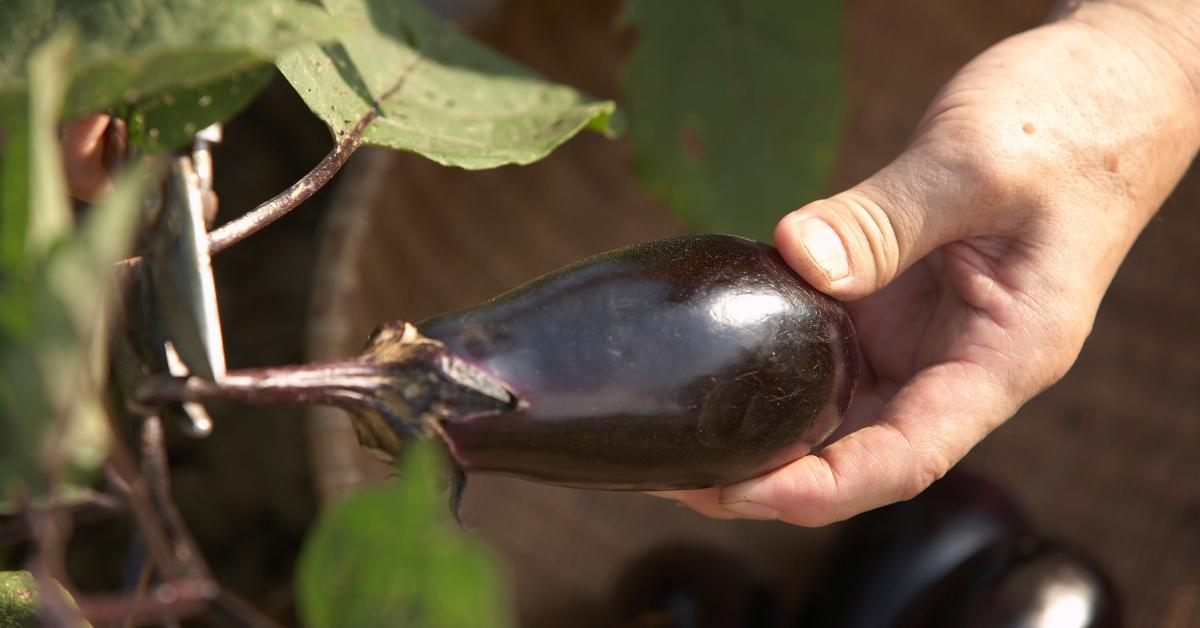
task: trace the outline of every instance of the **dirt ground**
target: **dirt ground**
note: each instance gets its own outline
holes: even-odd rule
[[[376,323],[392,318],[414,319],[478,301],[585,254],[683,231],[681,224],[642,192],[631,175],[628,142],[581,135],[538,165],[474,173],[442,168],[413,156],[366,150],[339,176],[336,189],[216,261],[231,366],[261,365],[352,353]],[[1092,552],[1113,576],[1126,603],[1128,626],[1200,626],[1200,331],[1200,293],[1193,275],[1200,264],[1200,176],[1195,167],[1130,253],[1101,309],[1092,335],[1072,372],[987,439],[963,463],[1011,490],[1039,528]],[[566,490],[488,477],[471,484],[465,508],[465,521],[496,548],[511,576],[522,626],[579,626],[582,617],[601,623],[616,580],[628,561],[664,543],[693,541],[723,550],[778,586],[791,603],[802,595],[837,529],[805,530],[772,523],[711,521],[647,496]],[[320,474],[310,473],[302,413],[286,409],[248,415],[229,408],[218,430],[211,443],[179,445],[177,491],[222,580],[284,619],[290,614],[290,571],[294,553],[319,500],[383,472],[336,443],[353,441],[343,418],[325,413],[314,420]],[[851,116],[832,189],[853,184],[902,150],[927,101],[956,68],[988,45],[1039,22],[1049,3],[1029,0],[853,0],[848,2]],[[603,97],[619,98],[618,73],[632,38],[610,26],[614,2],[562,3],[545,0],[514,0],[481,30],[491,44],[548,75]],[[327,135],[280,84],[231,126],[216,165],[224,211],[235,213],[278,191],[321,158]],[[245,477],[263,478],[258,488],[246,486]]]

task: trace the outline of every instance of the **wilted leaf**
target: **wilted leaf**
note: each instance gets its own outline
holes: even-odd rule
[[[314,112],[339,136],[352,132],[360,120],[378,104],[379,117],[366,127],[364,137],[372,144],[416,152],[442,164],[478,169],[510,163],[524,164],[538,160],[585,127],[611,134],[612,101],[592,101],[571,88],[552,83],[481,45],[430,14],[417,0],[324,0],[329,12],[346,20],[351,29],[334,44],[302,46],[282,56],[277,65]]]
[[[199,189],[197,176],[189,160],[173,160],[166,182],[162,213],[148,250],[147,259],[162,331],[190,372],[211,381],[222,378],[225,373],[225,359],[215,286],[203,216],[203,201],[195,191]]]
[[[649,189],[698,229],[770,239],[772,227],[779,218],[822,193],[830,175],[844,120],[844,39],[841,0],[730,2],[723,0],[629,0],[626,17],[637,29],[637,40],[624,86],[638,174]]]
[[[406,626],[416,628],[480,628],[512,625],[502,583],[484,550],[468,540],[447,519],[445,502],[434,488],[439,466],[436,453],[429,445],[414,445],[405,455],[398,479],[358,492],[325,514],[308,540],[300,558],[297,577],[300,615],[309,628],[344,627]]]
[[[26,0],[0,0],[0,97],[0,112],[20,106],[29,82],[26,63],[33,50],[59,28],[70,26],[78,31],[79,51],[67,79],[70,85],[63,117],[67,119],[118,105],[138,109],[160,110],[163,105],[150,102],[164,92],[177,91],[180,104],[207,95],[212,102],[207,106],[188,108],[179,119],[168,118],[157,126],[161,137],[146,144],[153,148],[174,148],[167,140],[179,137],[178,129],[166,127],[166,121],[195,124],[197,130],[238,110],[256,88],[262,65],[271,63],[279,53],[300,43],[329,40],[337,31],[335,22],[319,8],[298,0],[60,0],[53,2],[33,2]],[[235,95],[223,82],[233,75],[242,75],[242,84]]]

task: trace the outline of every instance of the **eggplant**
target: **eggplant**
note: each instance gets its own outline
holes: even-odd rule
[[[1002,572],[970,595],[960,597],[955,605],[961,609],[954,617],[957,625],[985,628],[1118,628],[1124,624],[1122,605],[1115,585],[1097,561],[1079,549],[1053,539],[1040,539],[1017,548],[1010,562]]]
[[[853,518],[843,526],[841,537],[807,598],[795,625],[810,628],[906,628],[910,626],[947,626],[955,624],[910,621],[931,591],[964,578],[953,575],[961,571],[970,576],[969,580],[978,579],[979,574],[990,574],[1007,564],[1014,543],[1032,536],[1032,527],[1018,507],[1002,488],[980,476],[955,468],[915,498],[873,510]],[[974,565],[968,571],[960,569],[966,562]]]
[[[739,556],[708,545],[692,542],[674,542],[657,546],[628,562],[617,576],[611,596],[605,607],[613,617],[602,625],[618,628],[779,628],[783,626],[784,604],[775,588]]]
[[[443,422],[441,427],[455,459],[468,471],[489,471],[566,485],[611,489],[675,489],[719,485],[753,477],[802,456],[833,432],[850,402],[857,358],[852,325],[842,306],[805,285],[772,248],[742,238],[694,235],[627,247],[573,264],[482,304],[417,324],[422,333],[445,344],[453,353],[504,384],[522,403],[511,411]]]
[[[689,489],[729,484],[767,472],[809,452],[835,430],[849,406],[860,366],[852,322],[842,305],[805,284],[770,246],[734,236],[700,235],[679,237],[626,247],[577,262],[474,307],[442,315],[415,325],[392,323],[377,329],[362,356],[335,363],[232,372],[216,383],[193,380],[152,386],[140,396],[143,402],[221,398],[333,404],[348,409],[362,444],[392,457],[412,438],[439,436],[463,471],[495,473],[566,486],[624,490]]]
[[[865,513],[849,521],[793,625],[806,628],[1072,628],[1115,628],[1122,625],[1120,600],[1112,583],[1098,563],[1076,548],[1040,536],[1006,491],[987,479],[956,468],[913,499]]]

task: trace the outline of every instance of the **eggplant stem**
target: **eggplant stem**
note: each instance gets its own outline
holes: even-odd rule
[[[434,437],[440,422],[502,412],[518,406],[519,400],[500,382],[454,355],[441,343],[423,336],[410,324],[388,324],[379,330],[364,353],[354,358],[322,363],[230,371],[215,382],[194,377],[150,376],[139,384],[133,398],[143,413],[152,413],[167,403],[229,401],[256,404],[295,404],[336,406],[349,412],[361,445],[393,458],[409,439]]]
[[[250,369],[229,372],[219,381],[209,381],[193,376],[182,377],[158,376],[147,378],[139,387],[136,397],[138,402],[151,407],[174,402],[233,401],[254,404],[290,404],[341,405],[356,398],[351,392],[365,390],[381,385],[384,374],[378,366],[351,360],[331,363]]]

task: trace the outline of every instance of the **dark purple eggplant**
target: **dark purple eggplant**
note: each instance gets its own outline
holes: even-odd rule
[[[439,316],[416,326],[386,324],[372,338],[362,356],[339,363],[233,373],[219,383],[191,381],[142,399],[233,397],[249,401],[292,401],[333,404],[349,409],[363,444],[394,455],[408,438],[438,434],[463,470],[497,473],[568,486],[632,490],[697,488],[736,482],[768,471],[807,453],[837,427],[850,402],[858,370],[858,355],[851,321],[840,304],[809,287],[769,246],[733,236],[684,236],[624,248],[579,261],[475,307]]]
[[[1121,625],[1120,604],[1114,588],[1098,564],[1076,549],[1041,538],[999,485],[956,468],[916,498],[860,515],[846,524],[842,537],[812,589],[794,626],[811,628],[1113,628]]]
[[[1031,526],[1006,492],[993,482],[956,468],[915,498],[862,514],[845,523],[840,539],[811,591],[795,625],[810,628],[893,628],[949,626],[955,624],[933,623],[924,615],[922,621],[909,621],[930,593],[948,581],[957,582],[965,579],[952,576],[966,563],[971,563],[968,581],[1006,566],[1016,541],[1031,537]]]
[[[443,343],[454,353],[504,384],[522,403],[513,411],[443,422],[442,429],[453,454],[466,470],[502,473],[559,484],[612,489],[679,489],[726,484],[758,475],[804,455],[834,430],[850,401],[857,355],[851,323],[842,306],[807,286],[770,247],[742,238],[709,235],[676,238],[623,248],[575,263],[480,305],[417,324],[422,333]]]
[[[618,628],[778,628],[783,625],[783,603],[774,587],[738,556],[705,544],[681,542],[657,546],[626,564],[616,579],[612,597],[606,605],[613,618],[602,625]]]
[[[1054,540],[1039,540],[1017,548],[1010,562],[1002,572],[969,595],[957,596],[956,606],[962,609],[955,616],[956,625],[984,628],[1118,628],[1123,625],[1123,611],[1116,588],[1098,562],[1078,549]]]

